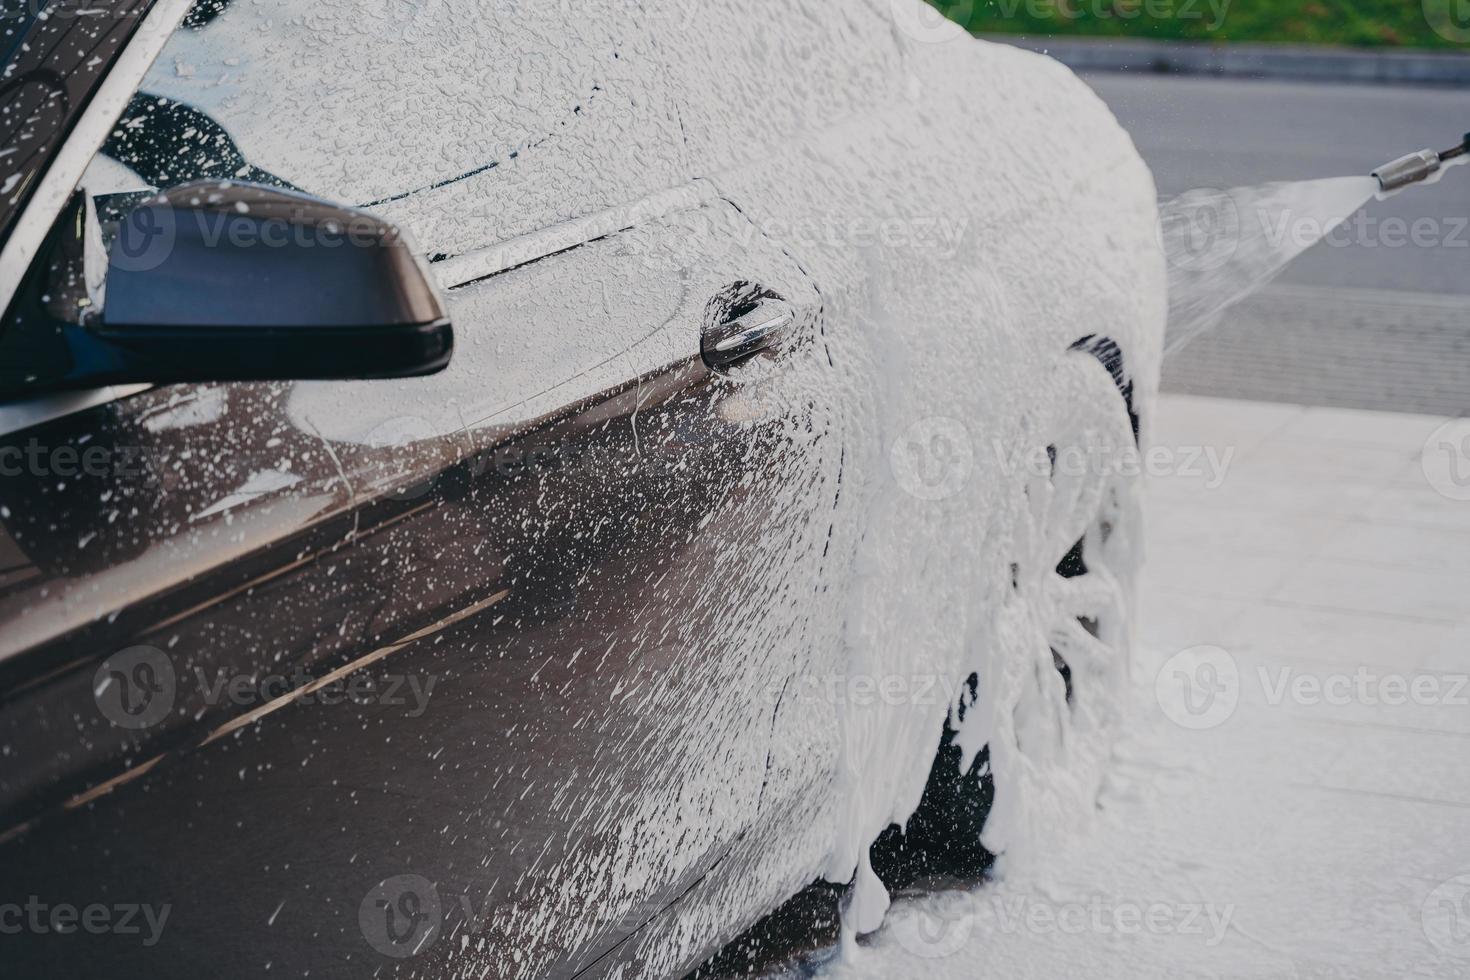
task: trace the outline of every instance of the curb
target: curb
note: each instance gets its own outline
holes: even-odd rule
[[[1223,77],[1470,87],[1470,53],[1417,51],[1370,51],[1298,45],[1243,44],[1218,45],[1206,42],[1062,38],[988,33],[979,35],[984,40],[1007,44],[1050,55],[1075,70],[1108,71],[1219,76]]]

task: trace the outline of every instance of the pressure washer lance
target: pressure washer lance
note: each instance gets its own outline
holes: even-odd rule
[[[1371,175],[1379,181],[1381,191],[1387,193],[1427,180],[1439,173],[1446,162],[1470,154],[1470,134],[1467,134],[1463,143],[1441,153],[1426,149],[1404,156],[1377,169]]]

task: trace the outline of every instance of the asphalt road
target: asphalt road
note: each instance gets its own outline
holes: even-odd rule
[[[1441,150],[1460,141],[1470,128],[1470,91],[1345,84],[1333,85],[1114,73],[1085,76],[1123,122],[1153,170],[1162,196],[1202,187],[1220,188],[1368,173],[1389,160],[1426,146]],[[1304,256],[1282,277],[1284,282],[1307,285],[1470,295],[1470,168],[1461,167],[1435,186],[1415,188],[1388,201],[1369,204],[1362,232],[1348,236],[1352,244],[1319,246]],[[1442,227],[1422,241],[1433,245],[1396,244],[1395,227],[1382,222],[1395,216],[1408,222],[1429,218]]]
[[[1453,416],[1470,414],[1470,166],[1448,171],[1437,185],[1413,188],[1387,201],[1374,202],[1341,233],[1303,255],[1270,287],[1229,313],[1219,327],[1187,346],[1165,366],[1165,390],[1223,397]],[[1099,73],[1085,76],[1132,134],[1165,197],[1195,188],[1219,188],[1360,174],[1412,150],[1453,146],[1470,127],[1470,91]]]

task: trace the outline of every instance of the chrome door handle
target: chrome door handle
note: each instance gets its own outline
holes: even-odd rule
[[[726,317],[706,331],[703,341],[703,357],[707,366],[715,370],[728,369],[762,352],[776,347],[794,322],[794,313],[784,301],[773,297],[761,298],[739,315]]]

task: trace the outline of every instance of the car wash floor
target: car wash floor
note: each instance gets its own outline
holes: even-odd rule
[[[1150,503],[1149,558],[1142,587],[1132,720],[1091,830],[982,887],[898,900],[884,927],[845,959],[829,949],[769,975],[885,979],[1009,978],[1456,978],[1470,975],[1470,631],[1470,425],[1438,417],[1165,395],[1159,412]]]

